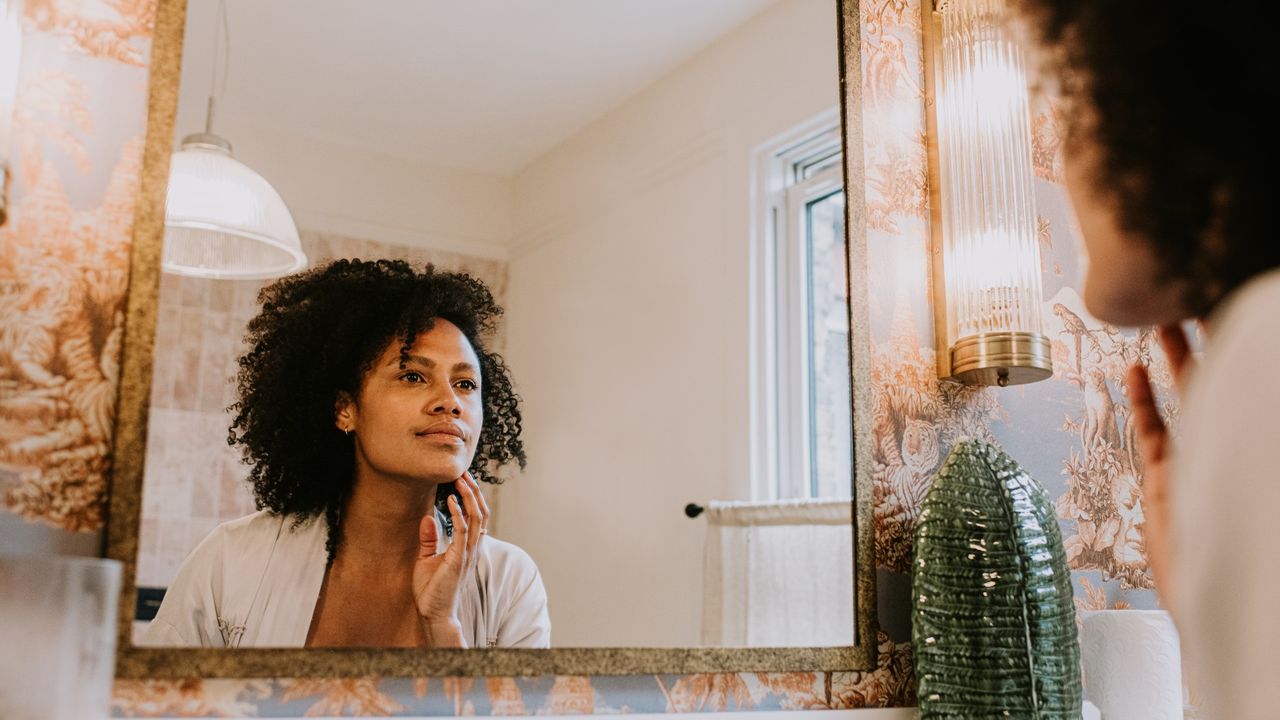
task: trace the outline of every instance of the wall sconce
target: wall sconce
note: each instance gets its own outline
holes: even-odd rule
[[[928,148],[934,294],[939,376],[966,383],[1003,386],[1044,380],[1052,375],[1051,346],[1043,331],[1041,270],[1034,195],[1029,101],[1022,54],[1005,22],[1005,0],[923,0]]]
[[[23,0],[0,0],[0,225],[4,224],[8,214],[8,193],[10,182],[9,160],[12,146],[12,124],[15,107],[21,51],[21,22],[23,14]]]

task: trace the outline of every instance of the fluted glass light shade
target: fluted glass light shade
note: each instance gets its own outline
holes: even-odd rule
[[[279,193],[259,174],[231,156],[230,143],[218,136],[206,133],[186,137],[180,150],[172,155],[166,207],[165,236],[162,265],[165,272],[217,279],[259,279],[283,276],[303,269],[307,262],[294,221]]]
[[[1005,0],[940,0],[932,16],[932,62],[937,148],[937,198],[940,202],[941,256],[945,297],[937,311],[945,314],[946,347],[938,350],[950,353],[950,376],[969,382],[1004,385],[1043,379],[1052,374],[1049,343],[1043,334],[1041,268],[1037,233],[1029,104],[1023,56],[1005,22]]]

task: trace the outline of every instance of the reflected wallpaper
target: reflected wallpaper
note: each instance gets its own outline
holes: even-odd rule
[[[1081,609],[1155,607],[1142,539],[1141,467],[1134,451],[1132,417],[1123,399],[1123,368],[1137,359],[1150,360],[1157,383],[1169,387],[1169,371],[1148,332],[1124,333],[1088,317],[1075,290],[1082,272],[1079,245],[1060,177],[1060,122],[1052,106],[1042,102],[1033,121],[1048,334],[1053,342],[1056,375],[1048,382],[996,391],[941,384],[935,378],[928,261],[928,223],[919,6],[915,0],[868,0],[862,4],[865,144],[873,358],[875,530],[881,581],[879,667],[866,673],[716,674],[683,676],[436,679],[118,681],[113,708],[119,716],[496,715],[884,707],[914,704],[908,608],[910,545],[916,513],[937,467],[958,436],[977,436],[999,443],[1044,485],[1056,502]],[[124,0],[28,0],[12,221],[0,231],[0,486],[5,511],[72,531],[100,529],[114,402],[129,238],[145,122],[147,61],[153,2]]]

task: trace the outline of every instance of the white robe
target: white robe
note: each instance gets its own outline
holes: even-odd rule
[[[1280,476],[1277,448],[1280,432],[1280,271],[1272,271],[1241,288],[1214,313],[1203,360],[1193,373],[1185,395],[1170,487],[1172,547],[1172,579],[1160,588],[1168,592],[1188,663],[1190,687],[1203,701],[1204,718],[1211,720],[1260,720],[1280,717],[1280,706],[1275,685],[1280,665],[1280,553]]]
[[[304,647],[328,562],[325,547],[327,524],[321,517],[309,519],[295,529],[293,517],[260,512],[217,526],[183,562],[141,644],[151,646],[249,647]],[[468,647],[545,648],[551,644],[546,592],[537,568],[529,555],[517,546],[486,535],[480,542],[475,584],[462,588],[458,613]],[[440,530],[442,553],[450,538]]]

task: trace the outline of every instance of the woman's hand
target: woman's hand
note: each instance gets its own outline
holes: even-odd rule
[[[450,496],[447,502],[453,525],[453,539],[444,553],[437,553],[439,543],[433,508],[422,519],[419,530],[419,552],[413,573],[413,590],[418,612],[430,647],[466,647],[457,613],[459,589],[473,580],[479,555],[478,546],[487,529],[489,510],[477,483],[468,473],[463,475],[455,484],[462,501],[461,507],[456,497]]]
[[[1148,372],[1143,365],[1135,365],[1130,368],[1127,380],[1129,398],[1134,412],[1138,442],[1144,466],[1143,481],[1144,540],[1151,570],[1156,580],[1158,593],[1167,609],[1170,605],[1172,540],[1169,528],[1168,484],[1170,471],[1171,438],[1157,407]],[[1181,326],[1175,324],[1159,327],[1158,339],[1167,357],[1176,389],[1181,391],[1192,362],[1189,343]]]

